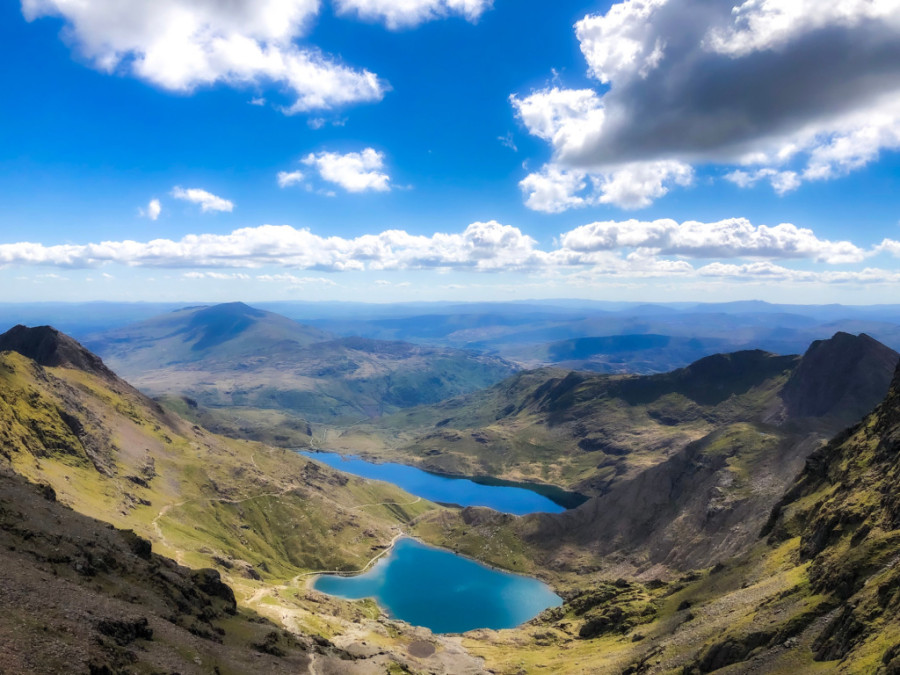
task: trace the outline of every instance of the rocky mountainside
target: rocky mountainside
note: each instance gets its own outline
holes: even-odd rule
[[[900,367],[885,398],[871,414],[811,453],[759,529],[751,532],[750,543],[739,555],[723,557],[708,548],[693,560],[693,570],[661,576],[659,567],[649,567],[637,576],[621,576],[609,566],[596,571],[587,564],[572,572],[573,586],[562,608],[545,613],[530,626],[509,634],[493,635],[485,631],[468,637],[465,646],[488,657],[490,665],[499,672],[593,672],[620,675],[784,674],[801,673],[896,675],[900,670]],[[658,475],[647,481],[644,504],[616,505],[616,515],[628,517],[627,508],[665,509],[665,497],[678,497],[681,492]],[[482,510],[470,509],[461,516],[468,530],[496,538],[504,527]],[[572,545],[557,539],[553,558],[560,560],[571,554]],[[679,490],[692,490],[697,479],[687,478]],[[679,532],[680,522],[670,519],[668,526]],[[706,472],[684,465],[685,474]],[[620,530],[641,522],[630,519]],[[702,456],[707,451],[699,446],[694,452]],[[720,518],[713,508],[710,519]]]
[[[33,485],[7,469],[0,469],[0,641],[0,671],[17,674],[162,672],[201,673],[306,673],[314,660],[324,667],[339,668],[345,655],[330,644],[289,633],[251,612],[238,610],[232,590],[220,580],[219,573],[211,569],[193,571],[151,551],[151,543],[128,530],[119,530],[56,503],[54,489],[47,484]]]
[[[821,441],[857,420],[883,397],[900,355],[867,336],[837,335],[832,339],[815,343],[803,357],[776,355],[757,350],[710,356],[670,373],[644,376],[610,376],[556,369],[524,371],[488,389],[435,405],[400,412],[379,422],[358,425],[328,439],[329,447],[340,450],[357,446],[378,457],[401,457],[435,471],[551,483],[590,495],[602,495],[615,484],[632,479],[650,467],[675,458],[690,445],[736,424],[750,435],[746,442],[755,446],[758,439],[791,437],[795,445],[811,434]],[[816,409],[803,408],[804,392],[824,402]],[[764,426],[763,437],[750,428]]]
[[[57,350],[46,349],[46,330],[17,331],[21,353],[40,353],[47,367],[17,351],[0,351],[0,541],[0,604],[0,635],[17,637],[0,641],[0,672],[47,673],[183,672],[187,673],[304,672],[329,673],[398,671],[427,668],[439,673],[480,673],[479,663],[457,647],[433,637],[438,652],[423,661],[406,653],[406,646],[421,637],[414,628],[398,624],[388,631],[373,603],[348,604],[308,590],[298,581],[314,570],[359,570],[377,556],[412,518],[437,508],[392,486],[345,476],[285,450],[214,435],[166,410],[89,359],[89,369],[76,368],[70,354],[85,352],[81,346],[56,333]],[[328,638],[348,633],[341,643],[353,656],[332,647]],[[249,609],[279,622],[278,630]],[[365,646],[376,635],[380,649]],[[113,527],[131,530],[134,534],[117,534]]]
[[[477,458],[497,452],[495,462],[519,460],[529,450],[533,464],[557,467],[567,458],[563,451],[552,457],[550,440],[537,452],[522,441],[552,434],[568,444],[571,465],[594,473],[576,485],[594,488],[594,496],[580,507],[557,515],[537,514],[509,524],[532,549],[542,565],[571,570],[587,563],[640,575],[707,566],[743,552],[752,545],[778,499],[818,445],[845,426],[863,406],[874,407],[887,391],[900,356],[870,338],[837,334],[832,340],[814,343],[802,358],[752,351],[709,357],[669,374],[626,378],[602,378],[581,373],[544,373],[499,418],[467,431],[452,430],[457,416],[409,447],[431,447],[440,439],[483,437],[487,440]],[[804,407],[802,416],[795,416],[796,392],[812,388],[826,404],[814,414]],[[827,382],[831,391],[853,393],[828,399],[817,386]],[[486,517],[479,526],[488,530],[503,518]],[[499,448],[491,444],[503,432],[509,434]],[[497,409],[482,405],[479,412],[488,417]],[[442,458],[437,454],[426,457],[429,463]]]
[[[803,656],[814,664],[832,664],[835,672],[900,674],[900,372],[898,368],[887,396],[871,415],[814,452],[775,509],[762,533],[767,544],[760,554],[771,559],[789,549],[787,560],[797,581],[778,596],[783,609],[777,618],[763,605],[758,615],[706,645],[686,673],[712,672],[730,664],[748,661],[761,673],[779,658],[777,647],[786,639],[805,631],[805,644],[795,639],[794,646],[804,649]]]
[[[273,313],[255,309],[239,302],[209,307],[189,308],[90,338],[86,344],[102,356],[116,372],[150,395],[186,396],[207,407],[242,408],[253,418],[257,409],[290,413],[293,424],[297,418],[318,422],[356,421],[389,413],[418,404],[431,403],[486,387],[510,375],[516,368],[500,359],[448,348],[357,338],[339,338]]]

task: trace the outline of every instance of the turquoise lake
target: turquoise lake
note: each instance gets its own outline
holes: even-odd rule
[[[415,625],[427,627],[436,633],[455,633],[481,628],[501,629],[515,627],[533,618],[545,609],[561,605],[562,601],[548,586],[539,580],[494,570],[471,560],[408,538],[401,538],[387,556],[376,563],[367,573],[352,577],[324,575],[317,578],[313,587],[320,592],[351,600],[371,597],[392,617]]]
[[[469,479],[438,475],[414,467],[393,463],[374,463],[355,457],[346,457],[335,453],[300,452],[305,456],[342,471],[363,477],[393,483],[411,494],[434,502],[454,504],[461,506],[485,506],[501,512],[519,515],[539,512],[554,513],[561,512],[584,501],[582,496],[548,486],[516,487],[502,481],[494,481],[492,485]],[[539,489],[553,495],[557,501],[535,491]]]

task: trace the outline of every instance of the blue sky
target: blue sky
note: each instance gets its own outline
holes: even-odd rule
[[[0,73],[0,266],[1,300],[184,300],[345,299],[370,301],[572,297],[658,301],[760,299],[790,302],[892,302],[900,281],[900,58],[900,7],[890,0],[742,3],[729,0],[629,0],[619,3],[488,0],[380,0],[140,1],[123,13],[113,0],[26,0],[0,5],[0,47],[7,65]]]

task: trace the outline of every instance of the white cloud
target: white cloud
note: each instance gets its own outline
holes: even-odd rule
[[[796,189],[801,185],[801,179],[795,171],[779,171],[775,169],[765,168],[749,172],[742,170],[735,170],[725,175],[725,179],[743,188],[751,188],[761,180],[768,180],[776,192],[781,195]]]
[[[559,209],[598,203],[644,205],[665,194],[669,186],[689,183],[657,181],[629,180],[622,166],[653,167],[669,161],[682,166],[717,165],[732,168],[726,178],[747,188],[765,180],[781,195],[796,189],[805,181],[835,179],[876,160],[882,151],[900,149],[900,0],[624,0],[577,22],[576,33],[591,76],[606,87],[569,89],[556,84],[523,97],[510,97],[516,114],[531,134],[548,142],[554,154],[550,163],[556,171],[606,183],[616,171],[626,190],[608,187],[606,200],[579,193],[584,201],[556,199]],[[646,184],[629,198],[632,184]],[[546,167],[536,175],[550,174]]]
[[[693,168],[686,164],[671,160],[663,160],[652,162],[638,162],[625,165],[608,172],[599,172],[591,176],[599,195],[598,202],[616,205],[628,209],[642,208],[648,206],[656,199],[666,194],[672,185],[687,186],[693,182]]]
[[[534,210],[550,213],[558,213],[568,209],[582,207],[588,204],[584,197],[578,195],[587,188],[583,172],[575,171],[565,171],[554,165],[550,164],[543,167],[541,171],[530,174],[519,183],[520,188],[526,196],[526,206]]]
[[[589,142],[590,138],[600,132],[604,125],[606,114],[600,97],[591,89],[570,90],[554,87],[537,91],[522,100],[514,95],[510,96],[510,100],[519,118],[531,134],[551,143],[556,153],[564,160],[569,148],[580,148]]]
[[[900,241],[885,239],[876,248],[876,252],[881,253],[887,253],[899,258],[900,258]]]
[[[347,67],[315,48],[298,46],[295,41],[304,35],[319,10],[319,0],[136,0],[129,2],[118,0],[22,0],[22,10],[28,21],[47,16],[60,16],[66,21],[66,35],[97,68],[107,72],[124,71],[168,90],[190,92],[198,87],[222,83],[232,86],[246,86],[277,83],[292,91],[294,101],[284,111],[292,113],[381,100],[388,87],[374,73]]]
[[[559,236],[559,244],[547,251],[539,248],[536,241],[518,228],[493,221],[472,223],[463,232],[414,235],[399,229],[351,238],[317,236],[307,229],[269,225],[239,229],[227,234],[188,235],[179,240],[159,239],[147,242],[111,241],[81,245],[68,244],[51,246],[27,242],[0,245],[0,265],[40,265],[64,268],[85,268],[110,263],[139,267],[195,268],[190,274],[205,275],[201,268],[250,268],[271,265],[289,268],[336,272],[357,270],[452,269],[479,271],[543,270],[584,267],[613,274],[625,271],[687,273],[692,267],[681,258],[709,259],[806,260],[832,265],[858,263],[870,256],[884,252],[900,256],[900,242],[887,240],[867,252],[849,241],[833,241],[817,237],[813,231],[790,224],[753,226],[748,220],[738,218],[709,223],[690,221],[678,223],[674,220],[599,222],[575,228]]]
[[[770,227],[763,225],[755,226],[743,217],[709,223],[686,221],[680,224],[673,220],[639,221],[635,220],[598,222],[576,228],[566,233],[560,238],[562,251],[583,254],[624,249],[646,249],[654,255],[672,255],[696,258],[755,258],[808,259],[831,264],[855,263],[864,260],[870,254],[848,241],[835,242],[818,238],[812,230],[785,223]]]
[[[510,99],[519,118],[531,134],[550,142],[555,149],[558,160],[547,164],[521,181],[520,186],[526,196],[526,205],[535,210],[557,213],[568,209],[600,204],[610,204],[628,209],[643,208],[668,192],[673,185],[689,186],[693,180],[693,169],[685,163],[673,160],[634,162],[593,167],[571,167],[564,160],[569,150],[581,148],[603,129],[606,114],[600,98],[593,90],[565,90],[554,87],[535,92],[523,99],[511,95]]]
[[[528,175],[519,185],[526,197],[526,206],[535,210],[551,213],[558,213],[568,209],[600,204],[612,204],[625,209],[635,209],[647,207],[656,199],[666,194],[673,185],[689,186],[693,180],[693,169],[689,165],[674,161],[663,160],[658,162],[632,163],[607,171],[582,171],[575,169],[566,170],[553,163],[544,165],[540,171]]]
[[[536,241],[516,228],[491,221],[470,224],[462,233],[437,233],[431,236],[413,235],[401,230],[392,230],[351,239],[318,236],[306,229],[267,225],[236,230],[228,234],[188,235],[179,240],[158,239],[147,242],[111,241],[81,245],[67,244],[51,246],[28,242],[0,244],[0,265],[18,264],[45,265],[66,268],[81,268],[113,263],[134,266],[180,268],[248,268],[274,265],[298,269],[312,269],[328,271],[454,268],[487,271],[533,268],[547,263],[549,255],[536,248]]]
[[[152,221],[156,221],[161,213],[162,208],[159,199],[153,198],[148,204],[146,208],[139,209],[140,215],[147,218]]]
[[[354,152],[343,154],[328,152],[310,154],[302,160],[304,164],[314,168],[324,180],[338,185],[350,192],[378,191],[382,192],[390,190],[390,178],[384,171],[384,154],[371,148],[367,148],[358,154]]]
[[[667,4],[668,0],[631,0],[613,4],[606,14],[589,15],[576,24],[576,34],[593,76],[605,84],[623,77],[631,77],[636,73],[643,78],[659,64],[664,52],[665,42],[654,34],[653,24],[648,20],[657,9]]]
[[[277,179],[278,185],[282,188],[301,183],[305,177],[301,171],[288,172],[282,171],[277,174]]]
[[[741,265],[727,264],[716,262],[697,269],[698,276],[740,279],[838,284],[852,283],[861,284],[900,284],[900,272],[869,267],[859,271],[812,271],[791,269],[768,262],[759,262]]]
[[[831,26],[854,27],[866,21],[873,21],[900,24],[900,3],[895,0],[792,0],[788,2],[773,0],[747,0],[732,10],[734,21],[730,26],[710,30],[705,44],[714,51],[734,57],[743,56],[755,51],[774,50],[808,33]]]
[[[322,277],[299,277],[295,275],[287,274],[278,274],[276,275],[257,275],[256,280],[269,283],[276,283],[287,284],[295,286],[315,285],[330,286],[339,286],[335,281]]]
[[[183,277],[187,279],[197,280],[198,279],[227,280],[248,280],[252,277],[244,273],[234,273],[206,272],[192,271],[184,274]]]
[[[353,13],[363,20],[383,22],[390,30],[414,26],[427,21],[452,15],[460,15],[473,22],[492,6],[494,0],[334,0],[339,14]]]
[[[202,212],[208,212],[212,211],[221,212],[233,212],[234,204],[230,201],[198,188],[193,188],[185,189],[177,186],[172,189],[171,195],[175,198],[200,205]]]

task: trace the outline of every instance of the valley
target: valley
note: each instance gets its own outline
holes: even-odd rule
[[[166,350],[173,369],[205,368],[187,391],[173,386],[155,401],[120,379],[105,362],[55,329],[17,327],[0,337],[0,440],[9,478],[49,489],[56,505],[130,531],[177,571],[213,570],[233,595],[237,620],[205,612],[209,626],[148,614],[153,636],[184,629],[193,641],[220,632],[235,651],[215,667],[259,647],[282,667],[327,672],[531,673],[655,673],[758,672],[866,672],[871,653],[888,657],[894,629],[883,593],[864,618],[852,608],[872,601],[866,579],[889,588],[893,543],[891,502],[878,507],[867,494],[891,494],[887,484],[861,474],[845,448],[872,448],[870,463],[890,462],[899,354],[866,335],[839,334],[812,344],[801,357],[754,350],[710,356],[667,374],[605,375],[546,367],[514,373],[505,379],[428,404],[368,414],[364,421],[316,412],[323,403],[231,406],[205,378],[217,364],[223,374],[245,359],[255,376],[321,344],[314,330],[309,344],[265,342],[272,357],[245,357],[260,318],[269,330],[281,320],[228,304],[201,316],[201,328],[183,335],[166,322],[159,335],[137,341],[135,363],[153,362],[157,341],[175,340]],[[471,630],[448,636],[392,619],[387,608],[343,590],[326,583],[329,574],[349,575],[369,596],[384,592],[369,584],[403,560],[407,547],[434,547],[548,584],[563,600],[517,628]],[[391,481],[390,460],[497,485],[518,483],[540,492],[568,490],[586,495],[584,504],[525,509],[443,505],[428,500],[414,480],[406,489],[336,471],[343,462],[326,454],[294,452],[302,447],[359,455]],[[150,639],[139,633],[122,647],[102,646],[83,657],[118,672],[131,660],[171,659],[164,650],[141,651]],[[281,628],[245,641],[237,623],[257,617]],[[365,412],[368,384],[339,406]],[[869,552],[848,558],[843,548],[850,537]],[[853,512],[822,521],[821,508]],[[393,584],[417,575],[411,562]],[[50,557],[48,572],[73,562]],[[419,357],[440,361],[446,354],[424,351]],[[852,495],[833,502],[834,485]],[[125,359],[129,337],[113,348]],[[437,476],[432,478],[462,486],[477,484]]]

